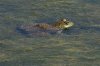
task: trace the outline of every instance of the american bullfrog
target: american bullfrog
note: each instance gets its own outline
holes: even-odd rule
[[[53,34],[61,33],[63,30],[68,29],[74,25],[74,23],[70,21],[65,19],[62,19],[52,24],[44,23],[37,23],[33,24],[35,23],[31,24],[27,24],[21,25],[22,26],[18,27],[18,30],[22,33],[29,35],[42,35],[40,36],[44,35]]]

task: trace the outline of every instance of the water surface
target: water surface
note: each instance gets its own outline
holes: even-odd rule
[[[100,19],[100,1],[98,0],[1,0],[0,3],[0,66],[100,66],[100,22],[99,23]],[[70,29],[66,31],[65,30],[63,35],[54,35],[42,37],[28,37],[16,32],[16,27],[20,25],[20,24],[35,23],[43,22],[52,23],[61,18],[67,18],[75,23],[75,26],[74,26]]]

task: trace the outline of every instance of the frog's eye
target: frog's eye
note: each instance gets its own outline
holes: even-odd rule
[[[65,22],[68,20],[64,19],[62,20]]]

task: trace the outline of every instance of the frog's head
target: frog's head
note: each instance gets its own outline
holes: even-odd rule
[[[73,26],[74,24],[74,23],[70,21],[65,19],[61,19],[61,20],[55,23],[54,26],[61,29],[67,29]]]

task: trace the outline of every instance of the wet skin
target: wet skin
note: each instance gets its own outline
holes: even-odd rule
[[[65,19],[62,19],[58,21],[53,24],[42,23],[32,24],[22,25],[18,28],[22,33],[23,31],[28,34],[35,35],[35,34],[38,35],[36,34],[41,35],[53,34],[60,33],[64,30],[66,30],[73,26],[74,24],[74,23]]]

